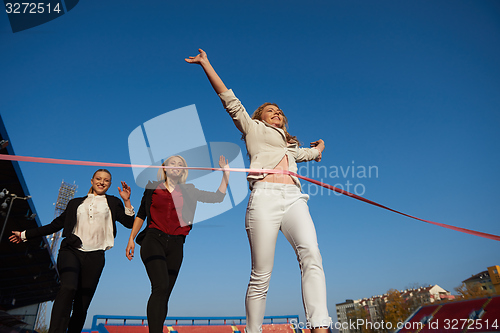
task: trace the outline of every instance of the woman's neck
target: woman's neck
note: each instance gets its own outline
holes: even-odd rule
[[[172,192],[175,188],[178,183],[178,180],[176,179],[169,178],[167,177],[165,181],[165,187],[170,191],[168,192]]]

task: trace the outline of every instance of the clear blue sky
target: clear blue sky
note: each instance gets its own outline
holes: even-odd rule
[[[1,113],[17,155],[110,162],[129,163],[127,138],[132,130],[149,119],[172,110],[195,103],[208,142],[235,142],[244,149],[240,136],[199,67],[185,63],[183,59],[203,48],[228,87],[232,88],[250,112],[265,101],[277,102],[289,118],[291,133],[307,144],[322,137],[327,145],[321,164],[310,163],[309,170],[322,165],[331,170],[335,167],[374,166],[379,170],[369,178],[346,176],[322,178],[329,184],[356,184],[366,198],[422,218],[499,235],[500,137],[500,3],[496,1],[430,1],[175,1],[81,1],[72,11],[46,24],[13,34],[6,14],[0,14],[0,85]],[[325,190],[310,198],[309,205],[317,230],[327,281],[329,311],[335,320],[335,303],[384,293],[391,288],[402,289],[414,283],[437,284],[450,291],[468,277],[498,263],[499,243],[422,223]],[[250,272],[249,248],[244,227],[245,201],[226,213],[196,225],[186,242],[184,263],[170,301],[170,316],[203,316],[244,315],[244,296]],[[120,226],[114,248],[107,252],[107,264],[89,312],[86,328],[94,314],[144,315],[151,285],[138,255],[131,263],[124,257],[129,231]],[[79,184],[77,195],[86,195],[94,168],[22,163],[21,167],[43,225],[51,222],[60,181]],[[300,273],[292,248],[280,234],[266,315],[298,314],[304,318],[300,293]],[[114,183],[109,193],[116,195],[120,179],[132,184],[132,203],[138,208],[143,190],[135,185],[131,169],[112,168]],[[305,184],[306,192],[318,190]]]

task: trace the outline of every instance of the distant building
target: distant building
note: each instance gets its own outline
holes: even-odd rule
[[[337,316],[340,328],[338,333],[358,333],[352,327],[351,323],[357,319],[365,319],[370,322],[375,323],[380,323],[384,321],[385,305],[388,301],[388,295],[384,294],[356,300],[347,300],[343,303],[336,304]],[[455,297],[448,291],[437,285],[430,285],[426,287],[413,288],[400,291],[401,296],[405,299],[412,311],[424,304],[429,304],[438,301],[454,299]],[[356,318],[356,315],[360,309],[364,309],[368,318]]]
[[[407,299],[417,299],[421,303],[432,303],[436,301],[451,300],[455,298],[450,292],[444,289],[437,285],[430,285],[426,287],[413,288],[405,290],[401,292],[403,298]]]
[[[364,298],[360,300],[359,304],[364,308],[368,315],[367,320],[373,323],[378,322],[382,322],[383,318],[383,310],[384,306],[387,301],[387,295],[385,294],[383,295],[373,296],[369,298]]]
[[[499,274],[500,270],[500,266],[494,266],[488,267],[488,269],[472,276],[466,280],[462,281],[467,287],[471,288],[477,285],[479,286],[481,290],[493,294],[500,294],[500,276]]]
[[[488,267],[488,270],[490,277],[491,280],[496,293],[496,294],[500,295],[500,266],[496,265],[494,266]]]
[[[359,306],[358,304],[361,300],[347,300],[343,303],[336,304],[336,309],[338,322],[340,323],[339,328],[339,333],[355,333],[358,331],[349,329],[349,320],[350,316],[354,313]]]

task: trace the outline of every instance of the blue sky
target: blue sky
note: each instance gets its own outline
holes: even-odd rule
[[[318,168],[376,167],[379,173],[370,177],[322,177],[327,184],[356,184],[366,198],[425,219],[500,235],[499,177],[500,101],[500,4],[495,1],[265,1],[167,2],[82,1],[65,15],[43,25],[13,34],[6,14],[0,15],[1,114],[17,155],[109,162],[130,163],[127,138],[135,127],[166,112],[195,103],[207,142],[236,142],[246,154],[240,136],[199,67],[185,63],[183,59],[203,48],[228,87],[232,88],[250,112],[266,101],[277,102],[289,118],[289,131],[305,144],[321,138],[327,143],[322,162],[309,164],[309,170]],[[335,320],[335,303],[385,293],[389,288],[402,289],[413,284],[437,284],[450,291],[468,277],[498,263],[499,243],[419,222],[364,203],[303,184],[311,194],[309,205],[315,223],[327,280],[329,311]],[[184,264],[170,301],[169,316],[205,316],[244,315],[244,296],[250,272],[249,248],[244,227],[245,201],[219,216],[196,225],[186,242]],[[128,263],[124,253],[130,231],[120,226],[114,248],[107,252],[107,264],[89,312],[87,328],[94,314],[144,315],[151,286],[139,257]],[[52,221],[58,189],[62,180],[79,185],[77,196],[86,194],[94,167],[83,167],[20,163],[42,224]],[[279,236],[275,264],[266,310],[268,315],[303,314],[300,292],[300,272],[292,249],[283,236]],[[135,185],[131,169],[112,168],[114,183],[109,193],[116,195],[120,179],[132,185],[132,203],[138,208],[143,190]]]

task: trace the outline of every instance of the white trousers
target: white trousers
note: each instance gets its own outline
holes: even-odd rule
[[[295,185],[261,182],[255,182],[248,203],[246,215],[246,229],[250,245],[252,267],[251,274],[246,296],[246,333],[258,333],[262,331],[262,325],[265,311],[266,297],[274,262],[275,247],[279,230],[280,229],[294,249],[300,266],[302,281],[302,297],[306,318],[312,327],[326,327],[332,322],[327,310],[326,289],[325,278],[315,228],[307,205],[308,195],[301,193],[299,188]]]

